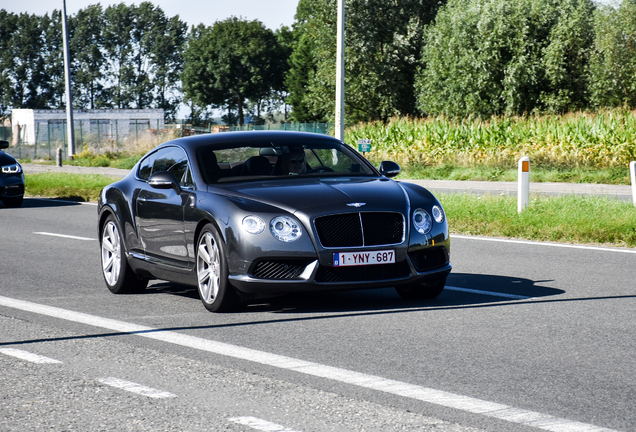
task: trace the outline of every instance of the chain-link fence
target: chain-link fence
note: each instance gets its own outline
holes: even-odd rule
[[[74,121],[75,155],[88,150],[91,154],[118,153],[142,153],[168,140],[184,136],[232,131],[272,130],[298,131],[328,134],[333,126],[328,123],[291,123],[236,126],[209,125],[204,127],[194,127],[183,122],[163,125],[151,125],[149,120],[82,120]],[[67,159],[68,144],[66,121],[51,120],[47,122],[38,122],[34,126],[20,125],[14,127],[0,126],[0,139],[8,141],[12,144],[5,151],[20,159],[55,159],[58,148],[62,149],[62,158]]]
[[[132,152],[142,152],[154,147],[159,144],[182,135],[179,125],[164,125],[157,120],[155,125],[148,120],[105,120],[74,121],[75,155],[87,150],[93,154]],[[62,149],[62,156],[66,159],[68,148],[67,126],[66,121],[39,122],[32,126],[28,125],[18,125],[11,128],[0,128],[0,139],[5,139],[12,144],[6,151],[20,159],[54,159],[58,148]],[[3,132],[8,138],[2,138]]]
[[[324,134],[329,134],[332,128],[332,124],[328,123],[319,123],[315,122],[313,123],[289,123],[273,124],[255,125],[233,126],[229,127],[231,131],[247,131],[260,130],[291,131],[310,132]]]

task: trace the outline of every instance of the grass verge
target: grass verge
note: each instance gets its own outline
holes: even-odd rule
[[[40,174],[29,174],[25,175],[25,194],[28,196],[40,196],[44,197],[65,199],[84,202],[91,201],[97,201],[100,192],[103,187],[117,180],[112,177],[101,175],[71,174],[64,173],[44,173]]]
[[[629,202],[601,197],[582,197],[568,196],[558,197],[532,196],[529,207],[518,215],[516,197],[491,195],[483,196],[468,194],[436,194],[446,212],[451,233],[477,235],[497,237],[520,238],[528,240],[636,247],[636,208]]]

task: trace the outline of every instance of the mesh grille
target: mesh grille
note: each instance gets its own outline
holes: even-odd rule
[[[442,267],[448,263],[448,255],[445,248],[437,247],[414,252],[408,254],[416,270],[419,272],[427,271]]]
[[[340,267],[327,267],[323,266],[319,267],[315,280],[318,283],[355,282],[377,281],[392,280],[405,278],[410,276],[410,270],[407,262],[403,261],[395,264],[384,264],[364,266]]]
[[[404,219],[400,213],[378,212],[352,213],[320,217],[315,220],[315,224],[319,239],[323,247],[331,248],[336,247],[354,247],[384,245],[402,243],[404,235]]]
[[[364,229],[364,240],[365,246],[369,246],[393,244],[402,242],[403,236],[403,218],[401,214],[397,213],[361,213],[361,217]]]
[[[296,261],[286,260],[284,261],[262,261],[257,263],[253,271],[253,277],[263,279],[270,279],[285,280],[296,279],[305,269],[308,263],[304,261]]]

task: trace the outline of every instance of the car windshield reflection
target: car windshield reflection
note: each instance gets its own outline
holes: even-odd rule
[[[272,177],[277,179],[316,176],[377,176],[377,173],[368,162],[344,146],[337,148],[332,146],[310,145],[278,145],[272,144],[268,146],[247,146],[223,148],[216,146],[202,147],[198,152],[199,165],[207,183],[219,183],[252,180]]]

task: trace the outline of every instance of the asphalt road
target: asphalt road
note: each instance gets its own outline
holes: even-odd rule
[[[195,290],[155,280],[143,295],[114,296],[106,289],[101,276],[94,206],[28,198],[20,209],[0,208],[0,431],[78,430],[151,431],[539,431],[636,430],[636,307],[634,249],[579,248],[456,236],[452,240],[453,271],[443,294],[433,301],[402,302],[392,289],[290,296],[250,306],[234,314],[210,314],[201,306]]]

